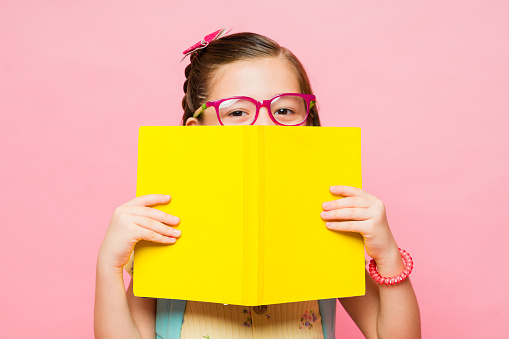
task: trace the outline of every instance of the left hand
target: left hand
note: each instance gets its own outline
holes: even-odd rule
[[[324,211],[321,214],[322,219],[327,221],[326,227],[331,230],[354,232],[358,232],[363,236],[367,253],[378,262],[383,262],[394,256],[396,250],[399,256],[398,248],[389,227],[383,202],[359,188],[347,186],[330,186],[330,192],[334,195],[339,195],[345,197],[336,200],[324,202],[322,206]]]

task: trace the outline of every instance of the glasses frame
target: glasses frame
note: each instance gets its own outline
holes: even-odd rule
[[[219,108],[221,104],[225,101],[235,99],[240,99],[247,100],[251,102],[256,105],[256,114],[254,120],[248,125],[252,125],[258,120],[259,112],[261,107],[266,107],[269,113],[269,116],[274,123],[281,126],[299,126],[305,123],[309,116],[311,108],[316,104],[316,99],[315,95],[310,94],[292,93],[285,93],[274,96],[273,98],[266,100],[258,101],[250,97],[245,96],[241,96],[231,97],[213,101],[209,101],[203,104],[193,115],[194,118],[198,117],[202,112],[208,108],[213,107],[215,108],[216,113],[219,123],[224,126],[220,118],[219,112]],[[306,116],[303,122],[298,124],[289,125],[278,122],[273,116],[270,106],[273,101],[278,98],[284,96],[291,96],[289,95],[303,98],[306,102],[307,111]]]

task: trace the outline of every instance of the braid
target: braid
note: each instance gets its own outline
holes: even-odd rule
[[[189,81],[189,77],[191,69],[191,64],[189,64],[185,69],[185,73],[186,79],[183,86],[184,95],[182,101],[182,107],[185,113],[187,114],[190,109],[189,108],[188,100],[187,95],[188,85]]]
[[[182,125],[185,125],[186,121],[189,117],[192,117],[197,107],[198,93],[195,91],[200,89],[196,84],[199,78],[199,74],[197,74],[196,66],[194,67],[192,65],[198,63],[196,59],[199,55],[199,51],[195,53],[192,53],[190,57],[190,63],[185,69],[185,73],[186,79],[183,86],[184,94],[182,101],[182,107],[184,111],[184,117],[183,115]]]
[[[189,77],[191,73],[191,69],[192,63],[190,63],[185,69],[185,75],[186,79],[183,86],[184,95],[182,101],[182,107],[184,111],[184,116],[188,117],[192,114],[189,101],[188,100],[188,96],[187,92],[188,92]],[[185,121],[182,121],[182,124],[185,125]]]

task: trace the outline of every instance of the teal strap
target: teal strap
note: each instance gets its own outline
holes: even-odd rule
[[[323,299],[319,300],[320,315],[322,322],[322,327],[325,339],[335,339],[335,330],[336,308],[336,298],[331,299]]]
[[[156,314],[156,333],[157,339],[166,339],[167,335],[168,321],[169,317],[168,317],[170,309],[171,303],[171,299],[157,299]]]
[[[156,326],[156,331],[157,339],[180,339],[182,325],[186,304],[186,300],[168,299],[157,299]]]
[[[180,339],[181,331],[186,304],[186,300],[180,300],[174,299],[176,300],[172,300],[170,311],[169,321],[168,325],[169,327],[167,332],[169,335],[166,339]]]

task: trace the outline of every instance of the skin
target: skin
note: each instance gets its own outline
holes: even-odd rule
[[[176,228],[180,222],[179,218],[155,209],[150,206],[169,203],[171,196],[154,194],[135,198],[117,208],[113,215],[99,252],[97,264],[96,289],[94,320],[96,338],[155,338],[156,299],[133,297],[132,280],[126,292],[123,282],[123,266],[127,263],[136,243],[142,239],[160,243],[173,244],[181,236]],[[330,232],[343,231],[360,233],[364,238],[367,253],[376,260],[379,273],[383,276],[393,276],[401,273],[405,268],[395,240],[390,230],[384,205],[379,199],[360,189],[346,186],[330,186],[331,194],[338,196],[337,200],[324,202],[321,216]],[[409,278],[403,282],[393,286],[377,285],[366,271],[366,295],[357,297],[343,298],[339,300],[366,338],[421,338],[419,307]],[[238,62],[224,66],[216,73],[212,81],[208,100],[215,100],[235,96],[249,96],[257,100],[269,99],[278,94],[289,92],[301,92],[296,76],[283,60],[278,58],[268,58]],[[199,119],[191,118],[186,122],[186,126],[219,125],[214,108],[207,108]],[[261,108],[256,125],[274,125],[266,108]]]

